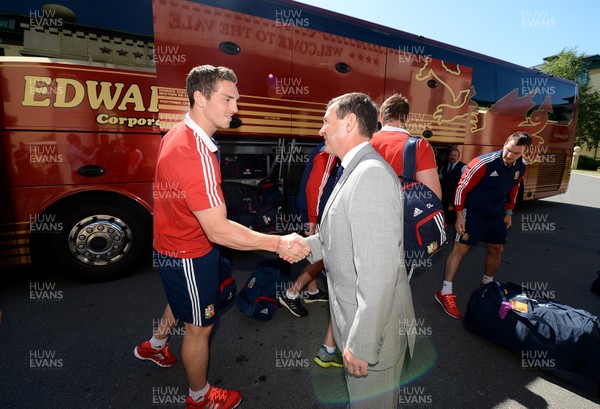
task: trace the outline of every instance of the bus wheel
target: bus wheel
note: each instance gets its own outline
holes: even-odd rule
[[[88,196],[62,205],[57,212],[58,219],[63,221],[61,232],[50,237],[52,250],[55,256],[55,266],[65,270],[69,276],[86,281],[100,281],[121,278],[136,271],[143,263],[151,258],[151,241],[152,233],[150,216],[146,209],[126,198],[115,196],[106,197]]]

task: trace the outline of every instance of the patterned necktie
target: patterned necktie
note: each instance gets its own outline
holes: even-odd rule
[[[337,170],[335,181],[335,184],[337,184],[340,179],[342,175],[344,170],[343,166],[339,165],[338,169]]]

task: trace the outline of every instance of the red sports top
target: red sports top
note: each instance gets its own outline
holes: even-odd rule
[[[154,249],[167,256],[183,258],[196,258],[207,254],[213,246],[192,211],[208,209],[224,203],[224,197],[220,186],[221,174],[216,154],[217,147],[201,128],[186,115],[186,121],[178,123],[162,139],[159,151],[153,192],[154,198]]]
[[[317,223],[320,209],[324,208],[324,204],[321,203],[322,196],[332,171],[336,164],[336,157],[327,153],[323,150],[322,150],[317,153],[313,159],[313,166],[305,188],[309,222],[313,223]],[[331,191],[325,194],[325,201],[328,198]]]
[[[382,129],[374,134],[371,140],[371,144],[374,148],[392,167],[397,175],[402,175],[403,167],[403,160],[404,144],[410,135],[405,129],[396,127],[384,126]],[[416,155],[416,172],[433,168],[437,170],[437,166],[434,152],[430,144],[424,139],[421,138],[417,144]]]

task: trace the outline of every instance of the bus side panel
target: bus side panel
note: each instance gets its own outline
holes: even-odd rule
[[[158,117],[158,103],[154,74],[111,68],[97,64],[57,63],[50,60],[24,58],[22,59],[0,59],[1,138],[0,143],[2,167],[0,177],[0,187],[3,197],[10,198],[2,202],[0,227],[2,254],[11,264],[29,262],[28,236],[40,214],[53,204],[74,193],[111,191],[131,198],[152,211],[152,184],[160,140]]]
[[[291,131],[291,102],[287,100],[277,100],[270,83],[273,77],[292,77],[292,50],[280,46],[277,34],[281,32],[272,20],[262,19],[220,9],[181,1],[165,2],[155,2],[153,10],[155,22],[155,46],[159,92],[161,127],[164,132],[183,119],[189,107],[185,86],[185,79],[191,68],[203,64],[227,66],[235,71],[241,96],[238,106],[243,125],[233,132],[255,134],[278,134],[289,135]]]
[[[521,70],[509,70],[498,66],[496,83],[497,101],[488,106],[483,102],[472,101],[473,107],[471,118],[472,126],[466,136],[463,157],[467,159],[502,148],[506,137],[517,131],[529,132],[533,139],[532,146],[524,153],[524,158],[528,165],[524,186],[524,200],[536,199],[565,192],[568,184],[572,152],[575,141],[576,117],[576,86],[539,76],[529,71]]]
[[[39,62],[25,59],[21,61],[1,61],[0,66],[0,78],[3,88],[2,99],[5,109],[3,120],[3,129],[56,130],[111,132],[144,133],[159,133],[157,94],[154,73],[129,71],[96,65],[58,64],[50,62]]]
[[[228,130],[231,134],[242,134],[256,136],[285,136],[317,138],[326,103],[334,97],[348,92],[359,91],[367,93],[378,102],[383,102],[385,66],[385,48],[313,30],[309,20],[305,26],[287,25],[276,19],[267,19],[184,1],[162,4],[156,1],[154,5],[158,84],[160,88],[160,117],[163,130],[168,129],[181,119],[187,110],[184,88],[184,78],[192,66],[206,64],[227,66],[235,71],[241,96],[238,115],[243,123],[241,127]],[[289,6],[273,6],[272,15],[285,14]],[[233,48],[240,52],[227,54]],[[192,60],[188,56],[199,56]],[[177,65],[171,60],[179,60]]]
[[[10,169],[6,176],[8,187],[26,187],[56,185],[90,185],[110,183],[132,183],[151,182],[154,178],[154,174],[160,141],[160,134],[127,134],[80,132],[39,132],[16,131],[5,133],[3,143]],[[87,165],[102,169],[98,174],[93,173],[88,176],[83,171]]]
[[[427,55],[420,55],[404,52],[407,47],[400,44],[398,49],[387,49],[386,87],[385,94],[386,98],[396,92],[402,93],[410,102],[410,112],[407,123],[408,130],[414,135],[422,135],[426,129],[432,132],[430,143],[457,144],[462,144],[469,124],[471,81],[472,72],[471,68],[435,59]],[[422,53],[428,50],[423,46]]]

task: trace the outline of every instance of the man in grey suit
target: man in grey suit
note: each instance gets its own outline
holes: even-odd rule
[[[325,207],[318,233],[306,239],[311,247],[310,263],[323,259],[327,272],[330,297],[330,308],[335,340],[343,355],[351,408],[397,408],[400,375],[407,347],[412,356],[416,332],[414,312],[411,293],[403,260],[403,205],[401,188],[398,178],[391,167],[370,145],[370,138],[377,129],[377,107],[367,95],[360,93],[351,93],[334,98],[328,105],[320,133],[326,144],[325,151],[340,157],[343,172]]]

